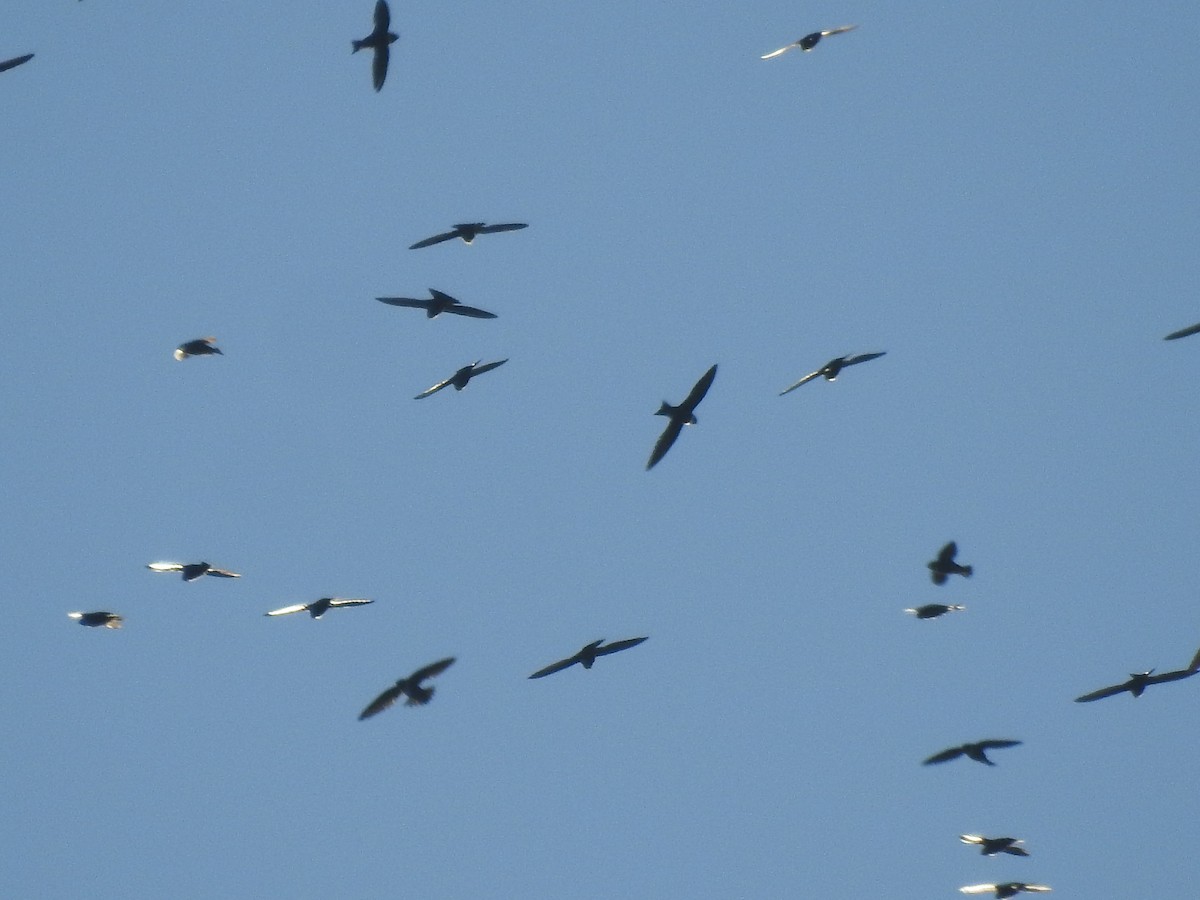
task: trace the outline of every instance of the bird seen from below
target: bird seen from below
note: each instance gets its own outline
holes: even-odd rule
[[[424,309],[428,318],[433,318],[443,313],[448,313],[467,317],[493,319],[497,318],[496,314],[480,309],[462,304],[453,297],[435,289],[429,288],[433,299],[423,299],[400,297],[376,297],[378,301],[386,304],[400,307]]]
[[[173,354],[175,359],[181,361],[191,356],[223,355],[222,351],[215,345],[216,337],[209,336],[185,342],[176,349]]]
[[[461,239],[466,244],[471,244],[478,235],[520,230],[528,227],[526,223],[509,223],[489,225],[481,223],[462,223],[454,225],[451,231],[441,233],[414,243],[409,249],[420,249],[457,238]]]
[[[1019,856],[1029,856],[1029,852],[1017,845],[1025,843],[1021,840],[1009,837],[989,838],[981,835],[969,834],[960,835],[960,840],[965,843],[979,846],[982,855],[990,856],[1002,853]]]
[[[694,414],[695,409],[707,393],[715,377],[718,367],[715,363],[695,384],[686,398],[677,406],[672,406],[664,401],[655,415],[665,416],[670,420],[656,443],[645,469],[651,470],[666,454],[675,442],[684,426],[697,424],[698,421]]]
[[[78,621],[80,625],[91,627],[104,627],[110,629],[121,629],[123,622],[123,616],[107,611],[94,611],[90,612],[68,612],[69,617]]]
[[[994,884],[980,884],[960,887],[960,892],[967,894],[993,893],[996,900],[1004,900],[1012,897],[1021,892],[1051,892],[1051,888],[1044,885],[1015,882]]]
[[[372,599],[352,598],[327,598],[319,599],[307,604],[295,604],[271,611],[264,614],[266,616],[280,616],[307,611],[313,619],[320,619],[329,609],[336,608],[358,606],[374,603]]]
[[[1167,335],[1163,340],[1174,340],[1192,335],[1200,332],[1200,323],[1184,328]]]
[[[443,659],[417,670],[406,678],[401,679],[374,699],[362,712],[358,717],[360,721],[371,717],[392,706],[402,694],[406,697],[405,706],[426,705],[434,695],[434,687],[424,687],[420,682],[436,676],[444,671],[456,660],[452,657]]]
[[[818,377],[822,377],[831,382],[836,380],[838,376],[845,367],[876,359],[886,354],[886,352],[861,354],[856,356],[844,356],[831,360],[818,369],[806,375],[796,382],[780,392],[779,396],[785,395],[814,379]]]
[[[1139,673],[1131,673],[1128,681],[1097,690],[1076,698],[1075,702],[1080,703],[1089,702],[1113,696],[1127,691],[1134,697],[1140,697],[1149,685],[1175,681],[1191,677],[1200,671],[1200,651],[1197,652],[1186,669],[1169,671],[1158,675],[1153,675],[1154,669]]]
[[[963,611],[966,607],[962,605],[950,605],[936,604],[930,603],[914,608],[906,608],[904,611],[915,616],[919,619],[930,619],[939,617],[949,612],[956,611]]]
[[[462,391],[473,377],[496,368],[505,363],[507,359],[496,361],[480,365],[480,360],[459,369],[450,377],[432,386],[414,397],[419,400],[429,396],[448,386],[452,386],[458,391]]]
[[[811,51],[820,41],[824,37],[840,34],[853,30],[859,26],[855,25],[847,25],[808,34],[796,41],[760,57],[765,60],[777,57],[793,49],[798,48],[805,52]]]
[[[377,0],[374,11],[374,29],[365,39],[352,41],[352,54],[367,47],[374,51],[372,66],[373,85],[376,92],[380,91],[385,81],[389,64],[390,44],[398,40],[398,35],[389,31],[390,23],[390,11],[386,0]]]
[[[924,760],[923,765],[937,764],[952,760],[964,755],[971,759],[992,766],[996,765],[986,756],[986,750],[1006,748],[1019,745],[1023,742],[1017,740],[991,739],[978,742],[967,743],[962,745],[944,750]]]
[[[956,542],[951,541],[940,550],[936,559],[928,563],[927,567],[931,573],[931,579],[935,585],[944,585],[951,574],[958,574],[969,578],[973,572],[973,567],[969,565],[961,565],[955,562],[955,557],[958,551]]]
[[[32,59],[34,55],[32,52],[21,56],[2,61],[0,61],[0,72],[6,71],[21,65]]]
[[[224,578],[239,578],[241,574],[211,566],[206,562],[187,564],[172,562],[152,562],[145,567],[159,573],[180,572],[183,580],[188,583],[206,575]]]
[[[586,645],[572,656],[558,661],[547,666],[530,675],[529,679],[537,679],[560,671],[576,664],[581,664],[586,669],[590,669],[598,657],[618,652],[635,646],[645,641],[647,637],[619,640],[603,646],[604,638]]]

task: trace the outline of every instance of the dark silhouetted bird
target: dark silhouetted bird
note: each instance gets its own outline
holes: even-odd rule
[[[997,900],[1014,897],[1019,892],[1051,892],[1051,888],[1044,885],[1015,882],[994,884],[980,884],[961,887],[960,892],[968,894],[993,893]]]
[[[477,235],[519,230],[527,227],[526,223],[510,223],[490,225],[483,223],[463,223],[454,225],[452,230],[418,241],[408,249],[420,249],[457,238],[461,239],[465,244],[471,244]]]
[[[797,48],[805,52],[810,51],[820,42],[821,38],[843,33],[850,31],[858,27],[857,25],[848,25],[809,34],[796,41],[760,57],[765,60],[779,56],[788,51]]]
[[[1200,323],[1199,323],[1183,329],[1173,332],[1165,337],[1164,340],[1173,340],[1189,336],[1200,332]]]
[[[598,657],[618,652],[633,647],[645,641],[648,637],[620,640],[601,647],[604,639],[597,640],[585,646],[572,656],[549,665],[529,676],[530,679],[537,679],[557,672],[576,664],[582,664],[585,669],[590,669]]]
[[[665,416],[669,418],[668,424],[656,443],[646,467],[647,470],[653,468],[665,455],[673,445],[685,425],[695,425],[698,421],[694,414],[695,409],[707,393],[715,377],[718,367],[715,363],[699,380],[679,406],[672,406],[664,401],[655,415]]]
[[[1029,856],[1028,852],[1017,845],[1025,843],[1021,840],[1009,837],[989,838],[981,835],[969,834],[959,836],[962,842],[979,846],[982,855],[992,856],[1001,853],[1019,856]]]
[[[1147,686],[1188,678],[1200,672],[1200,651],[1198,651],[1186,669],[1166,672],[1159,675],[1153,675],[1153,669],[1140,673],[1131,673],[1129,680],[1123,683],[1103,688],[1076,698],[1075,702],[1089,702],[1113,696],[1128,691],[1135,698],[1141,696]]]
[[[122,627],[123,617],[115,613],[104,611],[95,611],[91,612],[68,612],[69,617],[76,620],[82,625],[90,627],[103,627],[111,629],[118,629]]]
[[[429,288],[433,299],[420,299],[400,297],[376,297],[379,302],[399,307],[424,309],[428,318],[432,318],[444,313],[477,318],[497,318],[496,314],[473,307],[464,305],[449,295],[435,289]]]
[[[479,360],[467,366],[460,368],[451,376],[445,380],[434,385],[414,397],[414,399],[421,399],[437,392],[448,386],[453,386],[456,390],[461,391],[473,377],[496,368],[508,361],[504,359],[481,365]]]
[[[214,567],[205,562],[190,564],[184,564],[173,562],[154,562],[147,564],[147,568],[159,573],[172,572],[180,572],[183,580],[188,582],[193,581],[205,575],[226,578],[239,578],[240,574]]]
[[[386,79],[389,60],[389,45],[399,39],[397,35],[389,31],[390,21],[390,11],[386,0],[377,0],[374,11],[374,30],[365,39],[352,41],[352,52],[367,48],[373,49],[374,53],[372,66],[373,84],[376,92],[380,91]]]
[[[358,718],[360,721],[371,717],[393,705],[402,694],[406,696],[405,706],[428,704],[434,693],[434,687],[423,687],[421,682],[439,674],[455,662],[455,658],[446,658],[418,670],[406,678],[398,680],[394,685],[382,693],[365,708]]]
[[[25,55],[2,61],[0,61],[0,72],[14,68],[27,62],[35,55],[31,53]]]
[[[942,751],[924,760],[923,765],[936,764],[952,760],[964,755],[969,758],[991,766],[995,765],[986,755],[985,751],[991,749],[1000,749],[1020,745],[1022,741],[1012,740],[993,739],[972,743],[968,743]]]
[[[943,585],[951,574],[958,574],[969,578],[973,572],[973,567],[969,565],[961,565],[955,562],[955,557],[957,553],[957,542],[951,541],[940,550],[936,559],[928,563],[927,566],[931,572],[931,578],[934,584]]]
[[[929,619],[938,617],[948,612],[965,610],[965,606],[960,605],[926,604],[916,608],[907,608],[904,612],[915,615],[918,619]]]
[[[215,337],[209,336],[185,342],[174,351],[174,358],[181,361],[191,356],[214,355],[223,355],[222,351],[215,346]]]
[[[837,358],[830,361],[817,370],[808,374],[784,390],[779,393],[781,397],[820,376],[831,382],[836,380],[841,371],[846,367],[879,358],[886,352],[879,352]]]
[[[374,603],[372,599],[350,598],[322,598],[307,604],[296,604],[271,611],[264,614],[266,616],[278,616],[307,611],[313,619],[319,619],[331,608],[358,606]]]

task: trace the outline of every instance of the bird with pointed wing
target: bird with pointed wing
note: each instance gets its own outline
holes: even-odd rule
[[[952,541],[943,546],[935,560],[928,562],[927,567],[931,573],[931,579],[936,586],[945,584],[950,574],[957,574],[969,578],[973,573],[973,567],[969,565],[959,565],[955,560],[958,548],[956,542]]]
[[[398,40],[398,35],[389,31],[390,23],[390,11],[386,0],[377,0],[374,11],[374,29],[365,39],[352,41],[352,54],[366,47],[374,51],[372,66],[373,85],[376,92],[380,91],[385,81],[389,64],[390,44]]]
[[[560,671],[576,664],[580,664],[586,669],[590,669],[598,657],[622,651],[638,645],[645,641],[647,636],[616,641],[603,646],[604,638],[586,645],[570,657],[560,660],[541,669],[529,676],[530,679],[538,679]]]
[[[181,361],[192,356],[223,355],[222,351],[215,345],[216,337],[208,336],[185,342],[179,346],[173,353],[175,359]]]
[[[305,604],[295,604],[265,613],[264,615],[273,617],[287,615],[307,611],[313,619],[320,619],[329,609],[365,605],[373,603],[372,599],[354,598],[333,598],[327,597]]]
[[[665,416],[670,420],[655,445],[646,466],[647,470],[651,469],[665,456],[677,439],[685,425],[696,425],[698,421],[694,414],[694,410],[705,396],[714,380],[718,367],[715,363],[696,383],[685,399],[677,406],[673,406],[664,401],[655,415]]]
[[[1134,697],[1140,697],[1147,686],[1190,678],[1200,670],[1200,651],[1197,651],[1187,668],[1154,675],[1154,669],[1138,673],[1131,673],[1129,680],[1119,684],[1106,687],[1075,698],[1075,702],[1084,703],[1106,698],[1128,691]]]
[[[443,659],[417,670],[406,678],[401,679],[374,699],[362,712],[358,717],[360,721],[371,717],[389,708],[403,695],[407,698],[405,702],[406,706],[423,705],[428,704],[434,693],[434,686],[424,687],[422,681],[436,676],[444,671],[456,660],[452,657]]]
[[[991,739],[982,741],[968,743],[944,750],[924,760],[922,764],[927,765],[942,763],[964,756],[990,766],[996,765],[986,755],[986,750],[1006,748],[1020,745],[1022,742],[1018,740]]]
[[[960,840],[964,843],[979,846],[982,855],[992,856],[1001,853],[1019,856],[1029,856],[1029,853],[1018,845],[1025,843],[1021,840],[1009,837],[1003,837],[991,838],[974,834],[960,835]]]
[[[462,304],[453,297],[435,289],[429,288],[433,299],[425,299],[401,297],[377,297],[378,302],[400,307],[424,309],[428,318],[433,318],[443,313],[448,313],[467,317],[493,319],[497,318],[496,314],[480,309]]]
[[[809,34],[791,43],[760,57],[765,60],[777,57],[793,49],[798,48],[805,52],[811,51],[820,41],[824,37],[840,34],[853,30],[859,26],[855,25],[846,25]]]
[[[225,578],[239,578],[241,574],[211,566],[208,562],[191,563],[187,564],[174,562],[152,562],[145,567],[159,573],[180,572],[183,580],[189,582],[206,575]]]
[[[68,612],[69,617],[78,621],[81,625],[89,627],[104,627],[110,629],[121,629],[123,622],[123,616],[107,611],[94,611],[90,612]]]
[[[420,249],[458,238],[466,244],[471,244],[478,235],[520,230],[528,227],[526,223],[507,223],[490,225],[480,222],[478,223],[462,223],[454,225],[452,230],[423,239],[411,245],[409,249]]]
[[[796,382],[780,392],[779,396],[785,395],[814,379],[818,377],[823,377],[829,382],[835,381],[843,369],[850,366],[876,359],[886,354],[886,352],[860,354],[855,356],[844,356],[831,360],[818,369],[806,375]]]
[[[449,386],[453,386],[458,391],[463,390],[471,379],[476,376],[496,368],[505,363],[507,359],[500,360],[480,365],[480,360],[459,369],[450,377],[432,386],[414,397],[414,399],[423,399]]]

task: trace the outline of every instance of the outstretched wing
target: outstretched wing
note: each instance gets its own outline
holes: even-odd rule
[[[821,375],[823,369],[819,369],[806,375],[796,382],[781,392],[780,392],[779,396],[785,395]]]
[[[940,763],[954,759],[960,756],[966,751],[961,747],[953,747],[940,752],[924,760],[922,764],[927,765]]]
[[[841,26],[823,31],[819,33],[824,37],[830,36],[847,32],[858,28],[857,24],[853,24],[851,25]]]
[[[654,447],[650,458],[646,466],[647,471],[652,469],[666,454],[673,445],[681,432],[683,425],[682,421],[672,418],[660,436]]]
[[[278,616],[291,614],[307,610],[309,605],[300,603],[288,606],[265,613],[264,616]]]
[[[444,310],[444,312],[468,317],[488,319],[497,318],[496,314],[477,308],[458,303],[456,303]]]
[[[500,360],[473,367],[471,375],[473,377],[496,368],[507,362],[507,358]]]
[[[1189,664],[1188,671],[1195,672],[1200,670],[1200,651],[1199,649]]]
[[[171,562],[152,562],[145,567],[156,572],[171,572],[182,571],[184,567],[183,564]]]
[[[999,749],[1021,745],[1022,741],[1018,740],[996,739],[990,739],[978,742],[977,746],[984,750],[993,749]]]
[[[1117,695],[1128,690],[1127,685],[1123,683],[1118,685],[1109,686],[1081,696],[1074,700],[1078,703],[1089,702]]]
[[[843,368],[849,366],[876,359],[886,354],[886,352],[882,352],[862,354],[844,359],[842,364]]]
[[[431,395],[441,390],[451,384],[454,376],[452,376],[440,382],[427,389],[413,398],[415,399],[422,399]]]
[[[432,301],[427,299],[410,298],[402,297],[376,297],[379,302],[399,307],[427,309],[431,306]]]
[[[705,396],[714,381],[718,366],[714,364],[697,382],[679,407],[692,412]]]
[[[648,637],[638,637],[640,638],[628,639],[612,642],[604,646],[597,647],[595,651],[596,656],[606,655],[618,652],[635,646],[645,641]]]
[[[528,227],[526,223],[506,223],[502,224],[486,225],[477,229],[477,233],[482,234],[486,234],[503,232],[519,230]]]
[[[1171,671],[1157,675],[1153,675],[1146,679],[1146,684],[1155,684],[1179,680],[1190,677],[1196,674],[1196,670],[1190,668],[1188,669]]]
[[[529,676],[530,680],[544,677],[562,670],[571,666],[580,661],[578,654],[574,656],[560,660],[552,664],[541,669]]]
[[[232,571],[209,567],[205,574],[211,576],[227,578],[239,578],[241,575]]]
[[[388,44],[385,42],[375,47],[372,65],[372,72],[374,91],[379,92],[384,84],[388,68],[390,53]],[[386,4],[380,0],[380,4],[386,9]]]
[[[442,242],[447,241],[459,236],[458,231],[450,231],[435,235],[417,242],[408,249],[419,249],[434,245]]]
[[[1199,323],[1183,329],[1173,332],[1165,337],[1164,340],[1173,340],[1189,336],[1200,332],[1200,323]]]
[[[1047,885],[1034,884],[1023,884],[1021,889],[1027,892],[1049,892],[1053,889]]]
[[[952,564],[957,553],[956,541],[951,541],[940,550],[936,560],[939,565],[948,566]]]
[[[760,59],[766,60],[777,57],[800,45],[798,42],[794,42],[760,57]]]
[[[30,53],[25,55],[10,59],[0,62],[0,72],[8,70],[25,63],[33,58],[34,54]]]
[[[976,884],[978,885],[964,886],[959,888],[960,892],[967,894],[994,893],[997,886],[994,884]]]
[[[443,659],[422,668],[416,671],[407,679],[410,683],[417,684],[426,679],[434,677],[442,672],[456,661],[454,657]]]
[[[360,598],[335,598],[330,600],[330,607],[357,606],[370,604],[374,602],[373,600]]]
[[[358,717],[360,721],[369,718],[394,705],[397,700],[402,693],[402,688],[398,685],[394,685],[382,693],[367,706]]]
[[[385,0],[377,0],[374,12],[374,20],[376,29],[382,32],[386,32],[390,26],[390,12],[388,4]]]

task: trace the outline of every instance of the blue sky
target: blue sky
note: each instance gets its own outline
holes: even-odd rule
[[[173,4],[61,0],[4,9],[0,57],[37,56],[0,76],[5,294],[3,528],[9,604],[0,682],[10,723],[0,738],[8,796],[1,894],[20,897],[886,897],[925,900],[980,881],[1043,881],[1065,898],[1191,900],[1200,827],[1192,808],[1200,679],[1079,706],[1071,698],[1148,668],[1182,668],[1200,646],[1195,580],[1198,429],[1193,416],[1200,337],[1164,344],[1162,335],[1198,321],[1194,7],[1165,3],[1135,21],[1116,3],[790,4],[394,4],[392,66],[381,94],[371,90],[369,59],[348,45],[370,31],[372,3]],[[697,418],[652,473],[643,466],[665,421],[652,415],[661,401],[679,402],[713,362],[721,367]],[[432,704],[355,721],[360,709],[397,678],[451,655]],[[431,286],[500,316],[486,322],[386,307],[375,296],[424,296]],[[647,635],[645,645],[535,682],[526,675],[593,640]],[[920,760],[947,746],[988,737],[1023,739],[990,769],[968,761],[922,768]],[[410,243],[462,221],[528,221],[528,230],[409,252]],[[779,398],[778,391],[834,356],[886,350],[887,356]],[[154,559],[207,560],[244,576],[187,583],[143,568]],[[377,601],[314,621],[262,612],[332,594]],[[1025,838],[1032,857],[988,859],[956,840],[966,830]],[[935,588],[924,565],[951,538],[976,575]],[[410,398],[471,360],[508,359],[462,391]],[[811,31],[854,22],[858,30],[767,62],[757,57]],[[79,628],[65,614],[107,608],[126,616],[121,632]],[[226,355],[174,362],[178,343],[211,333]],[[966,613],[919,623],[902,609],[925,602],[965,603]]]

